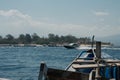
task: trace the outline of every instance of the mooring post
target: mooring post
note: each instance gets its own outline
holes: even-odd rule
[[[96,69],[96,79],[94,80],[101,80],[100,72],[99,61],[101,58],[101,42],[96,42],[96,56],[98,60],[97,62],[98,66]]]
[[[96,43],[96,56],[99,60],[101,57],[101,43],[102,42],[98,41]]]

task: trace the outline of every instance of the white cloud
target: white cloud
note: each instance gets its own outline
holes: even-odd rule
[[[93,14],[97,16],[108,16],[109,14],[109,13],[102,11],[94,11]]]
[[[42,22],[38,21],[32,19],[32,17],[26,14],[24,14],[17,10],[13,9],[12,10],[4,11],[5,10],[0,10],[0,16],[9,17],[7,19],[9,20],[12,25],[18,26],[28,24],[26,25],[34,26],[38,26],[42,24]],[[9,23],[9,22],[8,21],[8,23]]]
[[[63,35],[71,34],[79,37],[82,36],[90,36],[94,35],[99,36],[107,36],[113,34],[111,35],[118,33],[119,33],[120,29],[120,28],[116,30],[114,27],[102,25],[104,27],[101,27],[101,25],[96,25],[95,27],[93,23],[93,25],[89,25],[85,26],[85,25],[67,24],[62,24],[52,23],[48,22],[50,23],[45,22],[45,20],[41,21],[43,20],[34,20],[32,17],[17,10],[7,10],[9,11],[0,10],[0,34],[13,34],[18,35],[22,33],[36,33],[41,36],[41,35],[44,36],[48,34],[48,33],[52,33],[56,34]],[[103,15],[103,13],[99,13],[99,15]],[[104,14],[105,16],[105,13]]]
[[[26,19],[24,18],[29,18],[31,17],[25,14],[23,14],[19,11],[14,9],[12,9],[7,11],[1,10],[0,11],[0,15],[3,16],[9,17],[14,16],[22,18]]]

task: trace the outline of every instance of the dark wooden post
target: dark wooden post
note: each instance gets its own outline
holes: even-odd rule
[[[101,59],[101,42],[97,41],[96,44],[96,56],[98,60],[97,65],[98,63],[98,67],[96,69],[96,79],[94,80],[101,80],[100,72],[99,65],[99,59]]]
[[[38,80],[42,80],[46,78],[47,74],[47,67],[45,63],[43,62],[41,62],[40,69],[39,73]]]
[[[97,41],[96,44],[96,57],[100,59],[101,57],[101,42]]]

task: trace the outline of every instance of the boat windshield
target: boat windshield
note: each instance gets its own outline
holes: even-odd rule
[[[81,51],[80,58],[93,58],[94,56],[93,52],[91,51],[83,51],[82,53]]]

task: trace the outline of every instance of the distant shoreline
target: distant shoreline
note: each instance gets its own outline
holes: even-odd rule
[[[64,42],[63,44],[0,44],[0,47],[10,47],[8,46],[15,47],[41,47],[45,46],[52,47],[63,47],[64,46]],[[108,44],[102,44],[102,47],[110,47],[114,45]],[[91,44],[81,44],[78,46],[84,46],[91,47]],[[95,46],[95,45],[94,44],[94,46]]]

